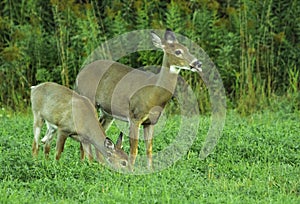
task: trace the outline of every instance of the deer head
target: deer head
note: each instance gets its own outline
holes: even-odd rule
[[[164,37],[163,41],[156,33],[152,32],[151,33],[154,46],[163,50],[165,54],[165,56],[168,60],[168,64],[166,64],[166,66],[170,66],[171,71],[177,73],[181,70],[179,69],[184,69],[189,70],[194,72],[197,71],[202,72],[201,65],[202,67],[202,63],[191,54],[186,46],[183,45],[178,42],[173,32],[169,29],[167,29],[164,36]]]

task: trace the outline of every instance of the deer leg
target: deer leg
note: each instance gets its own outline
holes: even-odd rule
[[[147,159],[147,165],[148,169],[152,169],[152,153],[153,137],[154,125],[144,125],[144,136],[146,149]]]
[[[112,123],[114,119],[113,118],[113,117],[103,113],[104,114],[100,117],[99,121],[101,125],[105,131],[108,130]]]
[[[85,155],[87,156],[89,161],[91,162],[93,160],[92,151],[91,145],[88,143],[82,143],[81,141],[80,146],[81,144],[81,151],[82,149],[83,153],[81,153],[82,158],[81,156],[82,161],[84,159],[84,155]]]
[[[46,135],[45,135],[41,141],[45,144],[44,148],[44,152],[46,159],[48,158],[50,150],[50,144],[53,138],[54,133],[56,132],[56,128],[54,128],[51,124],[46,121],[47,129]]]
[[[39,146],[39,137],[41,132],[42,124],[43,126],[43,121],[40,115],[34,113],[34,121],[33,126],[34,138],[32,146],[32,154],[35,158],[38,154]]]
[[[58,135],[56,143],[56,160],[59,160],[62,152],[63,152],[66,139],[67,139],[68,135],[64,132],[60,130],[58,130]]]
[[[130,142],[130,156],[129,160],[130,164],[132,167],[133,169],[135,161],[137,156],[138,150],[138,146],[139,130],[139,124],[136,124],[132,122],[130,122],[129,138]]]
[[[83,161],[85,157],[85,153],[83,147],[83,145],[80,141],[80,157],[81,161]]]
[[[96,149],[95,149],[97,160],[99,163],[104,164],[105,164],[105,159],[101,152]]]

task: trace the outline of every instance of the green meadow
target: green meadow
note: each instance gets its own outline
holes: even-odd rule
[[[300,112],[266,111],[243,117],[233,111],[228,112],[223,133],[214,152],[204,160],[199,160],[199,153],[210,122],[209,116],[201,116],[198,134],[190,149],[176,162],[169,167],[161,171],[143,175],[131,175],[118,173],[95,162],[90,163],[86,160],[82,162],[79,158],[79,143],[71,139],[67,140],[65,150],[60,161],[54,161],[55,147],[54,141],[50,158],[46,161],[41,147],[38,159],[33,159],[31,155],[31,144],[33,139],[31,114],[11,114],[3,110],[1,114],[0,143],[0,160],[1,168],[0,203],[300,203],[300,144],[299,140],[300,120]],[[154,137],[154,153],[161,144],[167,145],[165,130],[171,135],[169,127],[176,126],[176,120],[170,119],[165,128]],[[115,139],[118,134],[118,130],[115,126],[108,131],[108,135]],[[128,138],[125,138],[124,149],[128,151]],[[139,153],[144,154],[142,148]],[[142,140],[139,146],[143,146]]]

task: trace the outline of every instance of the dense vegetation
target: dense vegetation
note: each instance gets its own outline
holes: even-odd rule
[[[243,0],[235,1],[213,0],[199,0],[147,1],[143,0],[129,1],[61,0],[52,0],[48,1],[40,0],[3,0],[0,4],[0,106],[7,106],[20,111],[29,105],[29,87],[43,81],[54,81],[72,87],[76,76],[87,56],[96,48],[99,43],[125,32],[141,29],[164,29],[168,27],[179,33],[184,35],[196,42],[207,52],[220,71],[230,104],[243,113],[253,111],[270,104],[275,96],[283,96],[295,104],[295,109],[299,108],[300,54],[300,2],[296,0],[285,0],[257,1]],[[126,63],[135,67],[146,64],[150,65],[157,64],[161,53],[154,53],[150,56],[148,52],[129,57]],[[183,76],[197,91],[202,82],[197,75],[182,71]],[[209,100],[204,96],[198,96],[201,101]],[[200,110],[205,111],[205,107]]]
[[[59,162],[54,162],[54,141],[50,159],[45,161],[41,148],[38,160],[32,158],[30,148],[33,139],[32,128],[32,117],[27,115],[9,115],[0,110],[0,142],[0,181],[0,203],[250,203],[300,203],[300,167],[299,142],[300,116],[299,112],[284,111],[257,113],[245,118],[231,111],[228,114],[223,136],[220,140],[215,152],[204,160],[199,160],[199,154],[202,144],[202,139],[205,135],[209,124],[209,117],[201,117],[201,125],[196,140],[188,152],[178,161],[163,171],[144,175],[129,175],[116,173],[95,163],[79,162],[79,143],[68,138],[66,147]],[[154,144],[154,152],[172,142],[168,136],[173,134],[173,127],[179,124],[170,120],[162,132],[155,135]],[[113,127],[108,134],[115,140],[119,130]],[[127,137],[124,146],[127,152],[129,147]],[[142,149],[139,154],[146,154]],[[142,141],[140,147],[144,146]]]

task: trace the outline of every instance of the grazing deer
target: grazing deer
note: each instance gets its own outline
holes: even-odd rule
[[[203,64],[189,52],[188,48],[178,42],[174,34],[171,30],[167,29],[162,40],[156,33],[151,32],[152,41],[154,45],[164,51],[162,67],[159,73],[155,74],[138,70],[133,68],[116,62],[105,60],[99,60],[87,65],[78,75],[76,81],[76,88],[79,94],[83,95],[89,98],[95,105],[101,109],[103,114],[99,120],[105,130],[109,127],[114,118],[129,122],[130,152],[129,162],[133,166],[135,162],[138,150],[139,127],[142,125],[144,129],[144,137],[146,146],[147,162],[148,168],[152,169],[152,147],[154,126],[157,122],[165,105],[171,98],[174,92],[177,81],[178,74],[181,69],[202,72],[201,65]]]
[[[45,143],[45,155],[48,156],[50,149],[50,143],[57,129],[58,135],[56,146],[56,159],[59,160],[62,150],[63,152],[65,140],[69,136],[81,143],[81,157],[84,158],[84,152],[86,152],[89,158],[92,159],[91,143],[95,147],[97,158],[103,160],[98,156],[103,156],[110,165],[116,169],[125,170],[129,169],[128,155],[121,149],[121,137],[115,146],[111,140],[105,136],[105,132],[99,123],[97,117],[97,113],[95,108],[88,98],[84,97],[65,87],[55,83],[48,82],[32,87],[31,92],[31,100],[34,119],[33,129],[34,135],[34,139],[32,147],[32,154],[37,157],[39,145],[39,137],[44,120],[47,126],[47,131],[43,141]]]

